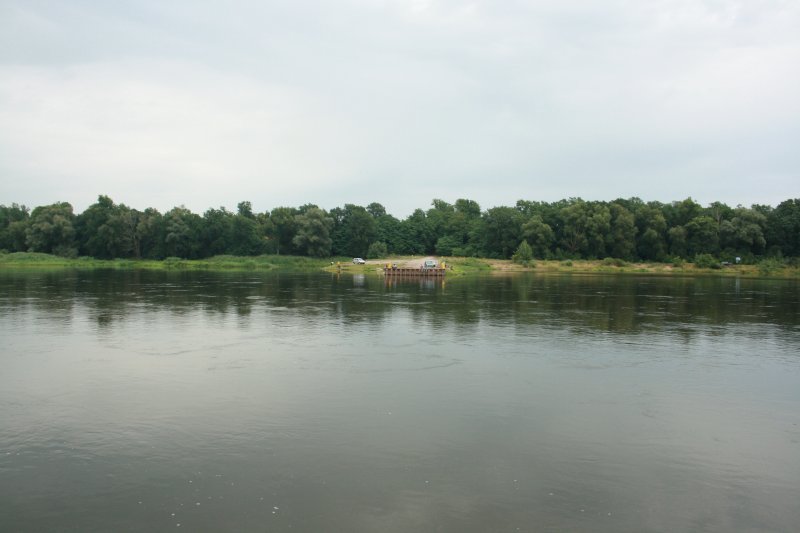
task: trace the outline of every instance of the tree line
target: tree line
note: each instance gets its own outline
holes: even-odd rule
[[[82,213],[76,215],[70,203],[60,202],[31,209],[19,204],[0,205],[0,250],[7,252],[43,252],[67,257],[88,256],[100,259],[127,258],[162,259],[168,257],[196,259],[225,254],[244,256],[267,254],[287,254],[320,257],[343,256],[380,257],[392,254],[428,254],[498,258],[510,258],[524,241],[531,248],[533,256],[540,259],[601,259],[610,257],[628,260],[667,261],[709,254],[722,260],[738,257],[748,263],[763,257],[800,257],[800,199],[788,199],[777,206],[759,205],[731,207],[718,201],[704,207],[690,198],[669,203],[645,202],[638,198],[596,201],[574,198],[551,202],[519,200],[516,205],[495,207],[483,211],[474,200],[458,199],[452,204],[436,198],[428,210],[418,209],[402,220],[390,215],[379,202],[363,206],[348,204],[327,211],[311,203],[297,207],[278,207],[269,212],[254,212],[250,201],[239,202],[235,213],[223,207],[207,209],[201,216],[182,206],[162,213],[152,207],[139,211],[102,195]]]

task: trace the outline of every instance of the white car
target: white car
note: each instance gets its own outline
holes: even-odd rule
[[[362,258],[358,258],[358,257],[353,259],[353,264],[362,265],[366,264],[366,261]]]

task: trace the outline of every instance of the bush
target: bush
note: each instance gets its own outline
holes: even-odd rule
[[[523,240],[514,254],[513,253],[512,259],[514,262],[528,266],[527,265],[532,262],[533,258],[533,252],[531,247],[527,242],[527,240]]]
[[[667,258],[665,262],[672,265],[674,267],[679,268],[683,267],[685,263],[684,259],[678,256],[673,256],[675,257],[671,257]]]
[[[56,245],[52,251],[53,255],[61,257],[70,259],[74,259],[78,257],[78,252],[76,248],[68,245]]]
[[[758,269],[760,274],[764,275],[768,275],[780,270],[781,270],[786,266],[785,262],[780,259],[774,258],[765,259],[758,263]]]
[[[702,268],[721,269],[721,264],[715,257],[710,254],[697,254],[694,259],[694,263],[697,268]]]
[[[163,262],[163,266],[168,269],[175,268],[182,268],[186,266],[182,258],[172,256],[164,259]]]
[[[626,266],[628,263],[622,259],[610,257],[607,257],[603,259],[603,264],[607,266],[611,266],[622,267]]]
[[[452,236],[441,236],[437,241],[435,245],[435,250],[438,255],[448,256],[452,256],[456,255],[453,251],[461,245],[460,240]]]
[[[372,259],[385,258],[388,254],[388,249],[386,244],[382,242],[378,241],[370,244],[367,254],[367,259]]]

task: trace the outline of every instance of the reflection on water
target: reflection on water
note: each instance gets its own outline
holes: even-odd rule
[[[0,380],[0,530],[161,530],[179,527],[193,530],[440,531],[794,531],[800,520],[800,312],[798,282],[736,279],[525,275],[502,277],[392,280],[370,276],[187,272],[62,272],[0,272],[0,327],[3,337]]]

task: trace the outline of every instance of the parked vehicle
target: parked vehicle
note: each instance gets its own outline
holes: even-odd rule
[[[425,260],[423,264],[423,269],[430,269],[437,268],[438,264],[436,260]]]
[[[366,261],[362,258],[358,258],[358,257],[353,259],[353,264],[362,265],[366,264]]]

